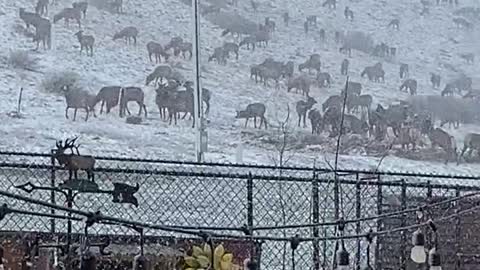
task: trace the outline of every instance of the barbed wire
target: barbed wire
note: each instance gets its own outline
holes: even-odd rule
[[[292,241],[292,238],[286,237],[257,236],[249,235],[244,236],[227,234],[221,234],[200,230],[187,230],[164,225],[143,223],[104,215],[99,212],[90,212],[69,208],[27,197],[0,190],[0,195],[11,198],[46,207],[85,217],[87,219],[72,217],[71,220],[86,220],[86,224],[103,223],[107,225],[124,225],[147,229],[151,229],[182,234],[192,235],[206,239],[206,238],[233,239],[249,241],[255,240],[266,241],[275,241],[279,242]],[[330,237],[314,237],[300,238],[295,235],[295,240],[300,242],[319,241],[327,241],[347,239],[353,239],[364,238],[368,234],[362,234],[346,235]],[[399,227],[387,230],[374,232],[374,236],[389,234],[421,227],[428,225],[432,220],[430,221],[402,227]],[[5,207],[9,210],[7,214],[14,213],[29,215],[39,215],[52,218],[64,218],[69,219],[70,217],[52,214],[42,213],[38,213]],[[455,218],[474,211],[480,208],[478,201],[476,206],[467,209],[442,218],[436,219],[435,222],[441,222],[450,219]],[[466,196],[464,195],[457,198]],[[244,228],[238,228],[240,230]]]

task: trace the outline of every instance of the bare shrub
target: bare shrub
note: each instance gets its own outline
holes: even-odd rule
[[[46,75],[41,84],[43,90],[50,93],[59,94],[63,94],[63,86],[67,86],[71,89],[77,90],[81,88],[79,84],[79,80],[80,78],[79,74],[71,71],[63,71],[59,72],[53,72]]]
[[[367,34],[359,31],[351,31],[353,32],[348,32],[345,37],[343,45],[348,48],[355,49],[366,53],[370,53],[372,50],[374,46],[374,42],[370,35]]]
[[[35,69],[36,63],[37,61],[26,51],[21,50],[17,50],[15,51],[11,51],[7,61],[7,63],[9,67],[33,71]]]

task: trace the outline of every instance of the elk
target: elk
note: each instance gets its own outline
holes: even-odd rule
[[[80,44],[80,53],[81,55],[84,48],[85,48],[87,56],[89,55],[89,50],[90,52],[90,56],[93,56],[93,47],[95,42],[95,38],[91,35],[83,35],[83,31],[79,30],[75,35],[77,38]]]
[[[86,14],[88,7],[88,2],[84,1],[80,2],[76,2],[72,3],[72,7],[76,9],[77,9],[83,13],[83,17],[86,18]]]
[[[46,15],[48,15],[48,0],[37,0],[37,2],[35,8],[35,13],[41,16],[45,14]]]
[[[167,61],[168,61],[169,56],[168,52],[167,54],[161,44],[158,43],[153,41],[151,41],[147,43],[147,49],[150,62],[152,62],[152,55],[156,56],[155,57],[155,62],[157,63],[161,63],[161,57],[163,56],[166,62]]]
[[[40,45],[40,42],[44,43],[43,44],[44,49],[51,49],[51,24],[49,20],[48,19],[40,18],[41,20],[38,21],[36,27],[35,35],[33,39],[34,42],[36,42],[36,50],[38,50]]]
[[[78,149],[79,145],[75,145],[75,141],[76,141],[78,137],[71,140],[67,139],[64,144],[61,140],[56,142],[56,148],[53,155],[58,162],[62,166],[69,171],[69,180],[72,180],[72,175],[74,175],[76,181],[78,178],[78,170],[82,170],[86,171],[88,180],[94,182],[94,176],[93,169],[94,171],[95,160],[93,156],[86,156],[78,154]],[[66,154],[64,150],[70,149],[72,152],[71,154]],[[76,148],[77,154],[73,153],[73,148]]]
[[[38,23],[38,22],[42,20],[42,17],[39,15],[35,13],[25,11],[25,8],[20,8],[19,11],[19,15],[21,19],[25,22],[27,29],[28,29],[30,25],[37,27]]]
[[[256,121],[257,117],[260,118],[260,123],[259,128],[261,129],[263,123],[265,125],[265,129],[267,129],[267,121],[265,117],[265,113],[266,109],[265,105],[262,103],[252,103],[247,106],[245,110],[237,111],[236,114],[235,118],[237,119],[241,119],[242,118],[246,119],[245,123],[245,127],[247,127],[248,121],[251,118],[255,119],[254,120],[254,127],[257,128]]]
[[[115,33],[113,37],[113,39],[114,41],[118,39],[124,38],[126,43],[131,43],[131,41],[132,39],[135,46],[137,42],[137,37],[139,32],[137,28],[132,26],[130,26],[125,28],[124,28],[120,31]]]
[[[120,90],[120,110],[119,114],[122,118],[125,114],[125,110],[129,115],[131,114],[128,108],[128,102],[130,101],[134,101],[138,104],[139,108],[138,116],[139,115],[140,116],[143,109],[146,118],[147,116],[147,110],[144,101],[144,93],[142,89],[138,87],[125,87]]]
[[[301,121],[303,117],[303,126],[306,127],[306,120],[307,112],[312,109],[313,105],[317,103],[315,99],[309,96],[307,96],[307,101],[301,100],[296,103],[296,111],[298,115],[298,127],[300,127]]]
[[[95,97],[86,91],[77,89],[72,89],[68,86],[64,86],[63,88],[67,105],[65,111],[65,116],[68,120],[68,109],[73,108],[74,110],[74,114],[73,121],[77,120],[76,119],[77,110],[81,108],[86,110],[86,114],[85,121],[89,120],[88,119],[90,110],[94,112],[94,117],[96,117],[93,104],[94,104]]]
[[[68,26],[69,24],[69,20],[76,20],[79,26],[80,29],[81,27],[81,19],[82,15],[80,10],[75,8],[64,8],[64,9],[55,15],[54,16],[53,22],[55,23],[62,19],[64,19],[66,25]]]
[[[110,113],[111,109],[119,104],[119,97],[121,86],[105,86],[100,89],[96,96],[92,105],[92,107],[94,107],[101,101],[100,115],[101,113],[102,115],[104,105],[106,105],[106,114]]]
[[[478,153],[480,150],[480,134],[474,133],[468,133],[465,137],[464,142],[464,146],[458,159],[457,164],[466,152],[469,157],[471,157],[473,151],[476,150]]]

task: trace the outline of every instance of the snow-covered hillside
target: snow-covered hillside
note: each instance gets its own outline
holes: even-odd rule
[[[124,0],[124,14],[113,14],[90,5],[82,26],[84,32],[95,36],[95,56],[79,55],[79,43],[74,35],[79,29],[74,22],[68,27],[61,21],[53,25],[53,50],[32,51],[35,46],[19,29],[24,25],[17,12],[21,6],[32,12],[34,5],[33,0],[0,1],[0,26],[2,62],[0,68],[0,85],[1,105],[0,148],[6,150],[46,152],[54,146],[54,140],[79,134],[83,150],[96,155],[145,157],[186,160],[194,159],[194,131],[189,120],[181,120],[176,127],[161,120],[155,102],[155,90],[153,86],[145,86],[145,78],[156,66],[147,59],[146,43],[153,40],[165,44],[176,35],[190,40],[192,25],[191,7],[178,0]],[[453,67],[474,78],[474,86],[478,84],[476,76],[480,70],[478,64],[468,65],[459,57],[459,53],[479,53],[480,30],[470,31],[458,30],[452,22],[454,8],[445,4],[438,6],[430,0],[429,13],[421,17],[422,3],[416,0],[394,1],[363,0],[357,1],[340,0],[335,11],[326,8],[317,0],[273,1],[259,1],[259,11],[254,14],[249,1],[240,1],[236,8],[227,5],[227,12],[234,11],[254,22],[261,23],[267,15],[276,21],[277,28],[268,47],[251,51],[241,48],[239,60],[230,57],[226,66],[206,61],[215,48],[234,38],[221,36],[222,29],[202,18],[200,39],[201,45],[202,85],[212,91],[211,110],[208,119],[209,148],[206,161],[235,162],[241,144],[244,162],[262,164],[271,162],[279,156],[268,141],[279,135],[274,122],[285,117],[287,105],[291,108],[291,140],[308,140],[310,128],[296,128],[295,102],[304,99],[301,95],[286,91],[284,84],[278,89],[257,84],[249,78],[251,65],[260,63],[269,56],[282,61],[292,60],[298,65],[314,53],[320,53],[322,60],[322,69],[333,75],[332,88],[312,88],[311,95],[318,100],[317,108],[330,95],[339,93],[347,78],[340,75],[340,63],[346,56],[338,52],[339,46],[332,41],[335,30],[362,31],[371,35],[376,43],[384,42],[398,48],[397,56],[391,60],[380,59],[354,50],[350,59],[350,79],[364,84],[364,93],[372,94],[375,103],[387,105],[407,98],[409,94],[397,91],[401,81],[398,76],[399,63],[410,64],[410,77],[419,80],[419,95],[439,95],[439,90],[432,89],[428,74],[433,71],[442,75],[442,84],[457,75],[449,67]],[[80,110],[76,122],[64,118],[65,98],[45,92],[40,85],[44,77],[58,71],[73,71],[81,74],[81,85],[93,94],[106,85],[141,86],[146,94],[146,104],[149,115],[142,125],[130,125],[118,116],[118,107],[109,115],[82,121],[84,113]],[[415,161],[388,155],[379,170],[416,171],[474,174],[479,166],[474,164],[444,165],[441,157],[433,161]],[[289,165],[321,165],[327,160],[333,160],[334,140],[322,135],[323,143],[289,151],[294,155],[289,161]],[[267,117],[272,126],[268,131],[242,127],[245,121],[235,119],[236,111],[253,102],[264,102],[267,107]],[[339,167],[368,169],[376,167],[381,153],[371,157],[363,150],[345,151],[340,156]],[[33,72],[8,67],[6,59],[13,50],[26,50],[38,61]],[[381,60],[386,73],[385,83],[372,83],[359,76],[362,69]],[[127,26],[135,26],[140,30],[138,46],[129,46],[120,40],[112,41],[113,34]],[[188,78],[193,78],[193,62],[179,57],[173,57],[168,61]],[[466,132],[480,132],[480,126],[462,125],[458,130],[446,128],[456,139],[461,146]],[[318,15],[319,25],[306,36],[303,29],[303,23],[307,15]],[[18,90],[24,88],[21,118],[13,118],[8,114],[16,108]],[[71,5],[72,0],[60,0],[58,4],[49,7],[49,19],[62,8]],[[356,13],[353,22],[344,19],[343,11],[346,4]],[[399,18],[401,22],[399,31],[388,28],[387,24],[394,18]],[[282,22],[281,14],[288,10],[292,21],[287,28]],[[327,29],[327,40],[324,44],[318,39],[319,28]],[[461,1],[461,6],[479,6],[476,1]]]

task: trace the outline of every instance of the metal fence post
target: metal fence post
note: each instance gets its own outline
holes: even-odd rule
[[[356,173],[356,217],[357,219],[361,217],[361,186],[358,173]],[[357,240],[356,265],[356,269],[358,270],[360,269],[361,261],[361,240],[359,237]],[[357,221],[356,228],[356,233],[357,235],[361,234],[361,223]],[[366,255],[369,256],[369,254]]]
[[[312,190],[312,211],[313,223],[319,223],[320,221],[319,210],[319,182],[316,173],[315,168],[313,169]],[[313,236],[315,239],[313,242],[313,258],[314,270],[319,270],[320,268],[319,247],[319,243],[318,239],[319,235],[319,228],[314,226],[313,231]]]
[[[430,179],[427,182],[427,202],[425,203],[429,204],[433,202],[432,200],[433,192]],[[432,232],[431,230],[427,230],[426,236],[429,246],[433,245],[432,244]],[[436,217],[435,216],[435,209],[433,208],[429,208],[428,211],[429,217],[428,215],[427,219]]]
[[[455,270],[459,270],[461,269],[461,265],[459,255],[460,252],[461,254],[461,249],[460,244],[462,232],[461,219],[457,216],[455,219],[455,259],[454,257],[455,265]],[[455,213],[457,213],[461,211],[461,201],[457,201],[459,202],[456,202]],[[460,188],[457,186],[455,189],[455,197],[457,197],[461,196]]]
[[[406,251],[407,245],[406,247],[407,239],[407,235],[406,237],[407,232],[403,231],[401,234],[401,245],[400,252],[401,250],[400,259],[400,264],[401,262],[400,269],[406,270],[406,264],[407,262],[405,253]],[[404,210],[407,208],[407,184],[404,178],[401,182],[402,183],[401,188],[401,209]],[[407,226],[406,225],[406,219],[405,215],[401,215],[401,227]]]
[[[55,187],[56,183],[56,176],[54,150],[51,150],[51,155],[50,160],[51,158],[50,183],[51,187]],[[55,233],[56,229],[55,219],[53,217],[50,221],[50,231],[51,233]],[[52,190],[50,194],[50,201],[52,204],[56,204],[55,193],[56,192]],[[55,214],[55,211],[52,207],[51,212],[51,214]]]
[[[378,186],[377,187],[377,215],[381,215],[383,211],[382,207],[383,203],[383,189],[381,177],[379,174],[377,177]],[[375,253],[375,260],[376,268],[374,269],[383,269],[382,266],[382,262],[380,259],[380,238],[378,237],[376,238]],[[382,221],[381,219],[377,219],[377,231],[381,231],[382,229]]]
[[[254,221],[253,212],[253,178],[251,172],[249,172],[249,176],[247,182],[247,224],[249,227],[249,228],[253,227]]]

